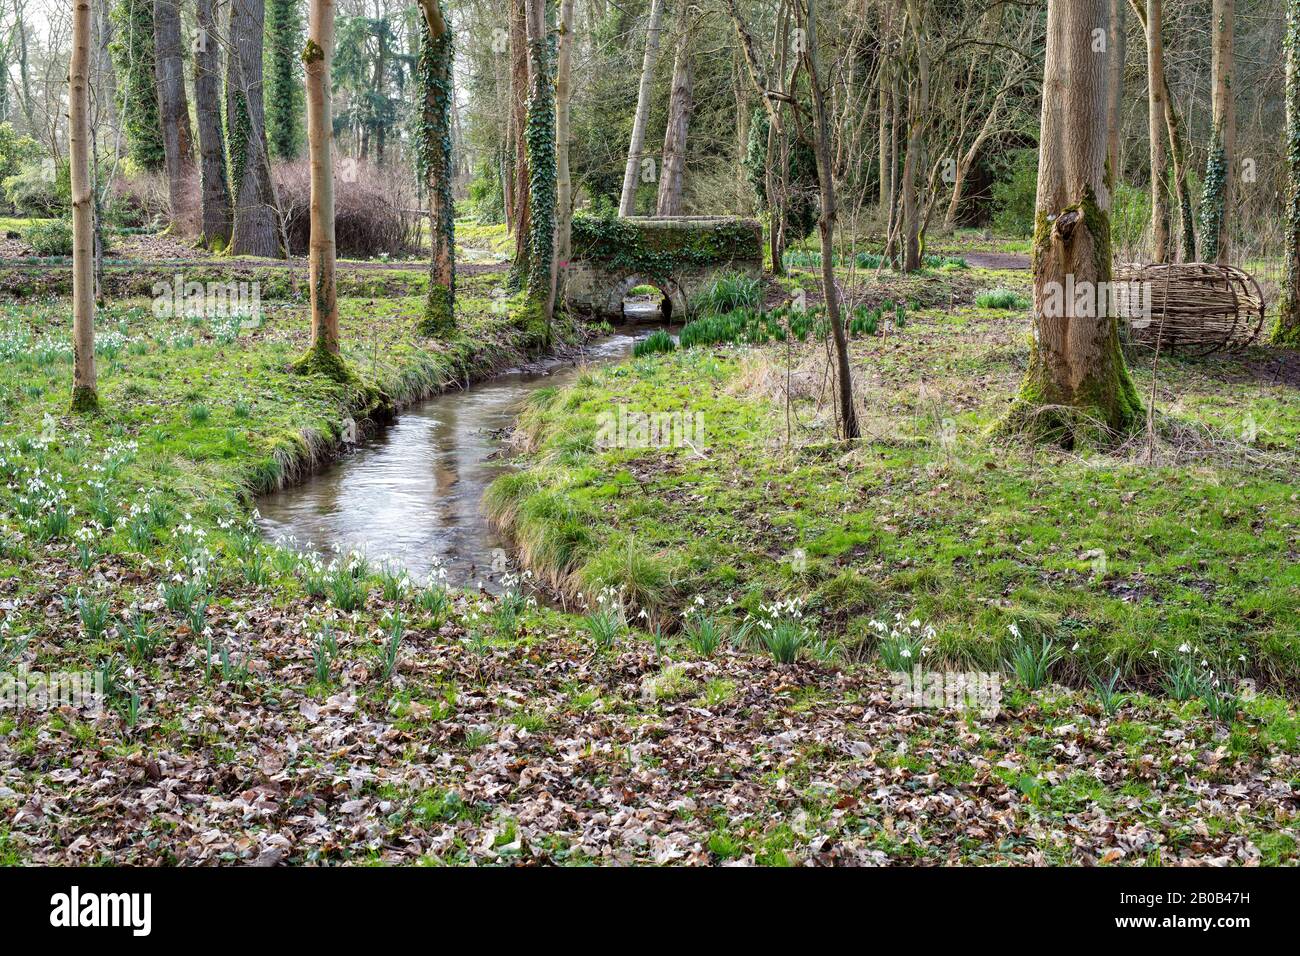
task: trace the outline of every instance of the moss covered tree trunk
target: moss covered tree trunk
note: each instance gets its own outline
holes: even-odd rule
[[[177,234],[192,234],[194,227],[192,184],[190,180],[194,168],[192,136],[188,103],[185,89],[181,39],[181,27],[178,0],[154,0],[154,20],[157,94],[164,149],[171,230]]]
[[[196,0],[196,23],[198,31],[194,45],[194,87],[200,163],[201,241],[206,247],[222,250],[230,243],[233,213],[226,167],[225,142],[220,113],[221,87],[215,6],[216,0]]]
[[[1007,424],[1070,446],[1097,421],[1114,434],[1128,431],[1140,415],[1140,402],[1123,358],[1108,285],[1111,278],[1110,193],[1105,170],[1107,155],[1107,60],[1093,52],[1092,31],[1109,23],[1109,0],[1049,0],[1033,259],[1035,326],[1029,369]]]
[[[454,326],[455,267],[454,246],[454,203],[452,193],[452,158],[451,125],[453,47],[452,34],[438,0],[420,0],[424,21],[418,66],[419,91],[421,110],[417,138],[417,163],[427,191],[430,214],[431,259],[427,300],[419,331],[427,335],[444,334]]]
[[[554,90],[552,80],[552,51],[547,29],[547,0],[527,0],[526,21],[530,78],[526,136],[528,151],[530,211],[529,249],[530,265],[526,286],[529,298],[545,312],[552,284],[556,191]],[[542,316],[548,324],[551,318],[548,312]]]
[[[92,183],[90,172],[89,77],[91,33],[91,0],[73,0],[72,45],[69,68],[69,136],[73,239],[73,349],[74,359],[72,405],[73,411],[93,411],[98,404],[94,343],[93,208]]]
[[[1234,31],[1234,0],[1214,0],[1212,8],[1212,125],[1202,200],[1202,246],[1201,259],[1226,265],[1229,259],[1228,214],[1232,201],[1236,142],[1233,35]]]
[[[1285,276],[1279,302],[1279,313],[1271,334],[1271,340],[1277,344],[1300,348],[1300,0],[1286,0],[1285,53],[1285,83],[1286,117],[1285,141],[1287,170],[1286,203],[1284,214]]]

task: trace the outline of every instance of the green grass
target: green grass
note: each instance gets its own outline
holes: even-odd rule
[[[806,597],[828,634],[847,641],[868,617],[913,616],[936,627],[933,662],[1006,671],[1017,646],[1052,647],[1050,679],[1088,688],[1093,675],[1121,672],[1120,687],[1158,689],[1181,644],[1198,646],[1216,672],[1294,691],[1300,684],[1300,563],[1286,560],[1300,516],[1293,475],[1278,452],[1295,453],[1300,404],[1294,390],[1250,378],[1228,358],[1209,363],[1172,360],[1161,368],[1161,387],[1179,399],[1161,409],[1197,425],[1230,430],[1250,411],[1266,424],[1254,444],[1273,456],[1250,461],[1224,450],[1156,466],[1096,452],[1079,458],[989,439],[989,432],[1019,383],[1023,327],[985,312],[914,312],[903,337],[854,339],[858,368],[871,370],[864,386],[868,440],[851,453],[833,443],[829,420],[806,401],[796,408],[796,446],[786,451],[780,392],[755,394],[756,367],[767,368],[767,381],[784,379],[782,346],[711,351],[684,349],[644,363],[594,373],[532,410],[533,465],[492,489],[502,526],[527,538],[539,536],[526,517],[538,504],[584,530],[548,568],[554,581],[624,583],[642,590],[659,613],[682,609],[698,596],[737,619],[773,598]],[[596,416],[619,401],[634,409],[685,409],[705,416],[706,448],[595,449]],[[871,584],[869,598],[844,612],[815,599],[821,587],[847,572]],[[1133,369],[1143,396],[1150,388],[1145,367]],[[646,565],[629,566],[627,541]],[[1048,679],[1027,655],[1025,672]],[[803,569],[794,574],[791,556],[804,554]]]

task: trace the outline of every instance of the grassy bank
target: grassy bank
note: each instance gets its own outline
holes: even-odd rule
[[[1140,443],[1110,455],[1078,456],[989,439],[1024,369],[1024,314],[969,306],[911,312],[905,328],[853,339],[864,440],[849,450],[835,442],[821,344],[683,350],[588,374],[563,392],[540,392],[521,423],[530,467],[498,481],[488,496],[494,519],[516,539],[528,567],[573,594],[611,586],[668,623],[695,601],[736,624],[776,600],[799,600],[840,659],[871,660],[888,651],[872,621],[917,620],[935,629],[924,650],[934,665],[1003,669],[1020,646],[1047,641],[1061,656],[1053,675],[1079,687],[1118,671],[1124,685],[1161,692],[1175,671],[1189,666],[1293,693],[1300,685],[1300,506],[1295,483],[1300,404],[1293,387],[1277,383],[1265,356],[1161,364],[1155,378],[1158,438],[1150,460]],[[684,447],[598,447],[602,417],[625,413],[700,416],[704,437]],[[1153,387],[1148,355],[1134,369],[1144,399]]]

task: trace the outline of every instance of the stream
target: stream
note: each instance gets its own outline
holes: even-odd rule
[[[657,306],[650,310],[627,308],[628,318],[646,318],[643,324],[620,326],[613,335],[589,343],[578,355],[543,360],[511,370],[462,390],[443,392],[405,410],[397,420],[303,482],[263,496],[257,502],[264,537],[299,551],[315,551],[328,561],[336,552],[363,551],[375,565],[386,560],[406,568],[414,582],[421,585],[439,564],[447,570],[446,584],[454,587],[467,586],[499,593],[505,544],[490,527],[480,505],[488,484],[512,467],[501,455],[502,439],[514,423],[522,401],[536,388],[572,381],[580,368],[614,363],[629,356],[636,341],[659,328]]]

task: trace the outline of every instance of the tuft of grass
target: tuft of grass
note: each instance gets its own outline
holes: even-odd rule
[[[762,303],[762,284],[759,278],[739,273],[730,273],[719,277],[711,286],[699,295],[693,304],[695,310],[706,315],[720,315],[742,309],[758,309]]]
[[[1029,690],[1036,690],[1042,687],[1048,682],[1053,668],[1061,659],[1063,654],[1045,634],[1038,643],[1022,638],[1013,649],[1008,664],[1019,681]]]
[[[674,351],[677,347],[676,343],[671,335],[664,330],[660,329],[655,331],[648,336],[636,342],[633,347],[633,356],[637,357]]]
[[[1102,681],[1100,677],[1094,675],[1091,681],[1095,696],[1105,716],[1113,716],[1128,699],[1128,695],[1120,692],[1118,688],[1121,675],[1120,669],[1116,669],[1107,681]]]
[[[1032,304],[1027,298],[1011,290],[999,288],[981,292],[976,297],[975,302],[978,307],[986,309],[1017,311],[1023,311],[1029,309]]]

